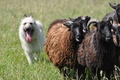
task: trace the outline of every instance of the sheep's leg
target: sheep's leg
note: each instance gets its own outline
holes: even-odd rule
[[[76,69],[76,80],[79,80],[78,69]]]
[[[70,76],[69,77],[70,73],[70,69],[66,68],[64,69],[64,73],[66,80],[72,80],[69,78]]]
[[[77,66],[75,70],[76,72],[76,80],[84,80],[84,78],[85,74],[81,74],[84,73],[85,68],[81,66]]]
[[[34,60],[33,54],[29,52],[25,52],[25,54],[29,64],[32,64],[33,62],[33,58]]]
[[[82,68],[78,69],[77,67],[76,72],[76,80],[81,80],[81,76],[80,78],[81,75],[81,73],[80,69]]]
[[[64,68],[59,68],[61,74],[63,75],[64,79],[65,80],[66,80],[66,76]]]
[[[72,80],[69,78],[72,78],[68,75],[70,75],[70,69],[69,69],[65,67],[63,68],[59,68],[61,74],[63,74],[64,80]]]
[[[64,68],[60,68],[62,69],[59,68],[61,74],[63,74],[64,78],[65,77],[64,70]]]
[[[41,52],[36,52],[35,56],[35,60],[39,61],[40,53]]]

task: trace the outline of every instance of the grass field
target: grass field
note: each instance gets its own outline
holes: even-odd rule
[[[58,19],[68,19],[68,17],[74,18],[80,16],[89,16],[92,18],[96,18],[101,20],[104,15],[109,12],[113,11],[113,9],[109,7],[108,3],[112,3],[117,2],[115,3],[120,3],[120,1],[118,0],[0,0],[0,80],[63,80],[63,78],[61,74],[59,74],[59,70],[55,67],[49,62],[47,57],[44,51],[42,53],[39,62],[35,62],[33,65],[29,65],[24,54],[23,50],[22,50],[18,35],[18,30],[20,23],[21,19],[22,19],[24,14],[26,14],[28,15],[32,13],[34,18],[37,20],[40,20],[41,22],[44,26],[44,33],[46,36],[46,32],[49,25],[53,20]]]

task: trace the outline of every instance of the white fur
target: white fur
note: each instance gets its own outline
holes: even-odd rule
[[[35,58],[36,59],[38,60],[39,58],[39,56],[43,47],[44,42],[45,40],[44,39],[43,30],[42,26],[43,27],[41,23],[39,21],[35,21],[30,15],[30,17],[26,17],[21,20],[21,23],[19,29],[19,36],[21,43],[23,49],[29,64],[32,64]],[[24,25],[25,22],[28,23],[32,22],[33,24],[35,22],[37,24],[34,24],[34,32],[32,37],[32,41],[31,42],[27,42],[25,38],[25,36],[26,36],[24,31],[23,28],[27,26],[25,26]],[[34,53],[36,53],[36,57],[35,54]],[[28,26],[30,25],[26,25]]]

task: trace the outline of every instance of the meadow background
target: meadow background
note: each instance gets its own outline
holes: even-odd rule
[[[101,20],[104,15],[109,12],[113,11],[113,10],[109,5],[108,3],[112,3],[117,2],[115,3],[120,3],[120,0],[0,0],[0,80],[63,80],[63,76],[60,74],[59,75],[59,70],[51,64],[48,60],[47,56],[43,50],[42,53],[40,57],[40,61],[39,62],[35,62],[33,65],[29,65],[24,54],[23,50],[22,50],[18,34],[18,30],[20,23],[21,19],[22,19],[24,14],[26,14],[28,15],[32,13],[35,20],[40,20],[44,27],[44,35],[46,35],[46,32],[50,23],[54,20],[59,19],[68,19],[68,17],[75,18],[79,16],[89,16],[92,18],[96,18],[100,20]]]

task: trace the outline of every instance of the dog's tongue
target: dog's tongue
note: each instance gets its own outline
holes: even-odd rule
[[[32,40],[31,35],[30,37],[30,33],[29,35],[27,31],[26,33],[26,40],[27,42],[31,42]]]

